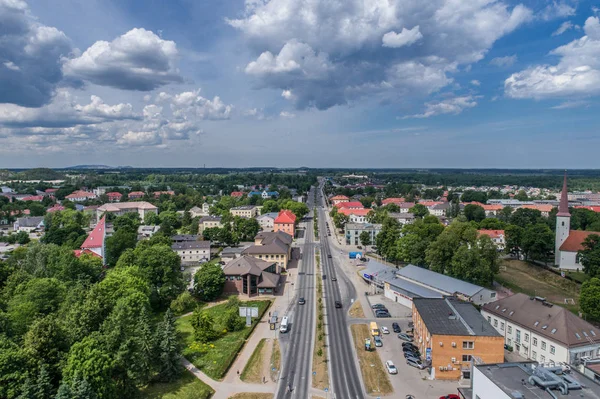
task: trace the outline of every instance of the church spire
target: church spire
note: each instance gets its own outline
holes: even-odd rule
[[[570,217],[570,215],[568,205],[568,201],[567,180],[567,175],[566,171],[565,171],[562,191],[557,216],[563,216]]]

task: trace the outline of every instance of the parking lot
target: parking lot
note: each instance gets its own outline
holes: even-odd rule
[[[393,318],[407,319],[408,322],[412,317],[412,310],[402,305],[387,298],[382,294],[378,294],[374,295],[368,295],[367,299],[370,305],[369,307],[374,304],[382,304],[386,307]],[[365,309],[366,317],[371,318],[371,317],[375,318],[375,312],[371,309]]]

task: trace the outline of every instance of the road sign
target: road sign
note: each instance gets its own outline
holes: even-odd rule
[[[328,392],[328,388],[324,388],[324,391],[327,392]]]
[[[249,315],[249,316],[254,317],[258,317],[258,307],[239,307],[239,313],[240,317],[245,317]],[[250,314],[247,313],[249,312]]]
[[[431,361],[431,348],[426,348],[426,359],[427,361]]]

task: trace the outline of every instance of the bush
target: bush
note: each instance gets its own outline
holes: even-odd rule
[[[171,311],[176,315],[180,315],[191,311],[197,306],[197,302],[188,291],[184,291],[175,299],[171,302],[170,307]]]
[[[238,307],[232,308],[227,311],[225,318],[225,327],[228,332],[232,332],[242,330],[245,326],[245,322],[244,318],[240,317],[238,311]]]

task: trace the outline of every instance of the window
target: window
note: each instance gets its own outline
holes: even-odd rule
[[[520,343],[521,339],[521,331],[518,329],[516,329],[516,337],[515,342]]]
[[[496,297],[496,293],[494,292],[492,293],[491,294],[491,298],[495,298]]]
[[[533,336],[532,341],[533,346],[536,346],[537,348],[537,343],[538,341],[536,337],[534,337]]]
[[[487,319],[490,324],[491,324],[491,317],[489,316],[488,315]]]
[[[545,356],[541,355],[540,358],[540,362],[543,363],[545,362]]]
[[[474,349],[474,342],[472,341],[463,341],[463,349]]]
[[[546,350],[546,347],[547,345],[545,341],[542,341],[541,344],[541,348],[542,350]]]
[[[501,331],[504,331],[505,327],[505,323],[503,321],[502,323],[501,321],[500,326]]]
[[[536,360],[537,356],[537,353],[534,351],[532,351],[532,357],[531,355],[532,360]]]
[[[462,361],[465,362],[471,361],[472,357],[472,355],[464,355],[463,353],[462,357]]]
[[[498,320],[496,319],[494,319],[494,327],[498,327]]]
[[[550,352],[551,354],[555,354],[555,347],[554,345],[550,345]]]
[[[529,334],[526,333],[524,336],[524,340],[525,342],[529,342]]]
[[[509,325],[508,328],[508,333],[511,334],[512,334],[512,326]]]

